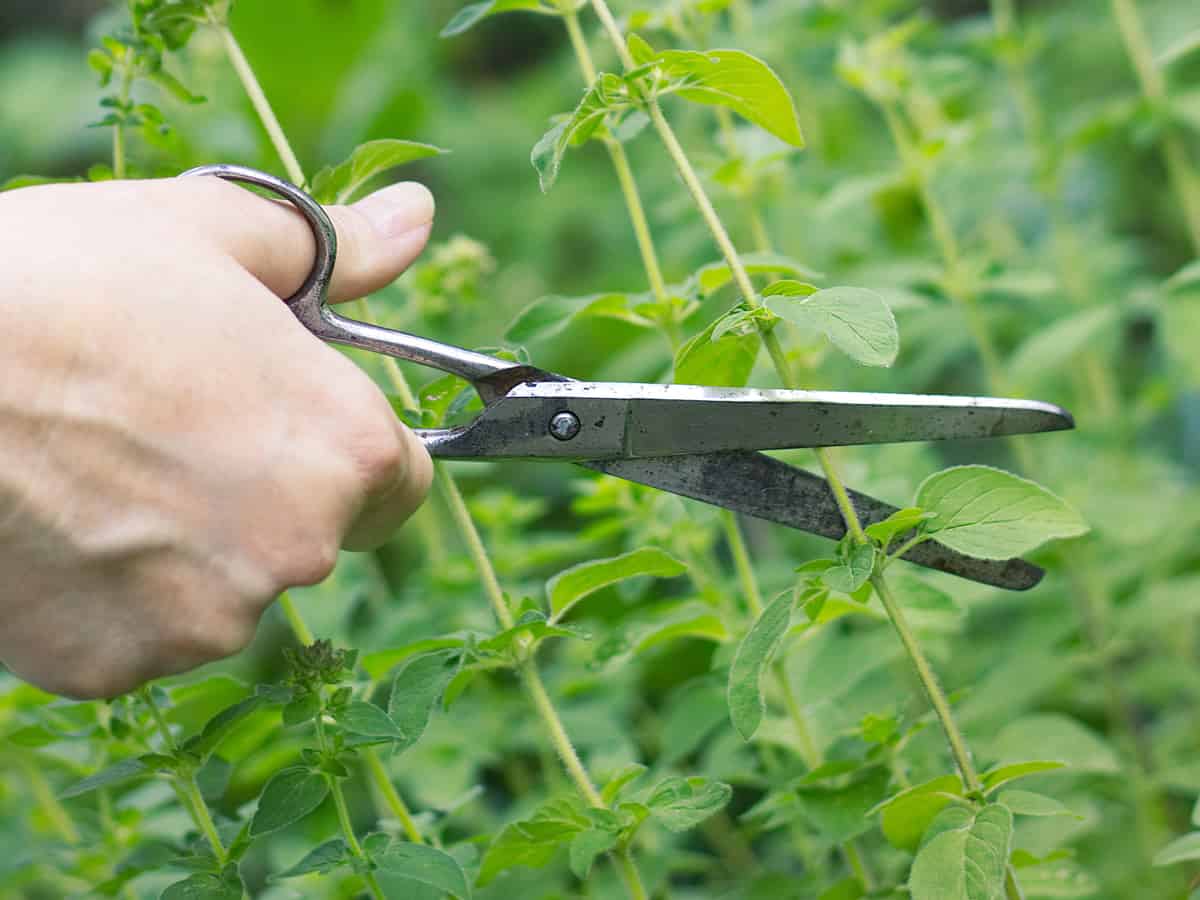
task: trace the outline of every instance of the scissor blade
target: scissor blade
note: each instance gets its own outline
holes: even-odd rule
[[[630,391],[627,447],[630,458],[737,450],[764,450],[991,437],[1059,430],[1074,427],[1070,415],[1058,407],[1034,401],[991,398],[870,393],[707,388],[687,386],[626,386]]]
[[[708,454],[629,460],[586,461],[582,465],[598,471],[838,541],[847,531],[828,482],[814,475],[757,452],[723,452]],[[914,547],[903,558],[919,565],[992,586],[1014,590],[1026,590],[1037,584],[1044,574],[1041,569],[1021,559],[990,561],[967,556],[930,540]],[[864,525],[882,521],[898,508],[855,491],[847,492]]]
[[[1058,430],[1074,427],[1070,415],[1059,407],[1035,401],[953,396],[718,388],[683,385],[525,380],[515,384],[488,406],[471,425],[455,430],[422,435],[431,453],[444,457],[515,457],[590,460],[646,458],[739,450],[759,450],[989,437]],[[563,436],[555,437],[550,423],[562,416],[575,425]]]

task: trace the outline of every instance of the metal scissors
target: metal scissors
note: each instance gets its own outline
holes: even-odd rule
[[[760,452],[767,450],[1008,436],[1074,428],[1072,415],[1055,405],[1035,401],[956,396],[716,388],[681,385],[587,382],[341,316],[328,306],[327,293],[337,253],[336,230],[322,207],[303,190],[270,174],[234,165],[207,165],[183,173],[216,177],[261,188],[295,205],[311,227],[317,246],[315,265],[299,291],[285,302],[303,325],[325,342],[376,352],[457,375],[471,384],[485,404],[479,416],[466,426],[415,431],[433,457],[475,460],[510,458],[569,461],[603,473],[832,539],[841,540],[847,529],[827,481]],[[932,540],[914,546],[903,558],[916,564],[996,587],[1023,591],[1037,584],[1044,572],[1026,560],[984,560],[964,555]],[[849,495],[865,526],[886,518],[898,508],[852,490]]]

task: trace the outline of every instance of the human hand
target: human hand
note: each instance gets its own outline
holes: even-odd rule
[[[0,659],[16,674],[50,691],[82,698],[111,697],[147,681],[235,653],[249,643],[264,608],[286,587],[318,583],[331,572],[339,548],[364,549],[380,544],[422,501],[431,480],[431,461],[417,438],[398,421],[383,394],[359,368],[304,330],[281,300],[299,289],[314,261],[315,245],[308,225],[293,209],[211,178],[34,187],[0,195],[0,234],[6,235],[0,294],[6,339],[0,362]],[[412,183],[389,187],[349,207],[329,208],[340,242],[330,299],[358,298],[394,280],[428,241],[434,209],[430,192]]]

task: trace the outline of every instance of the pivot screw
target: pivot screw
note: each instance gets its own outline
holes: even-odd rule
[[[581,423],[577,415],[565,410],[554,415],[549,424],[549,432],[556,439],[562,441],[568,441],[577,436],[581,429]]]

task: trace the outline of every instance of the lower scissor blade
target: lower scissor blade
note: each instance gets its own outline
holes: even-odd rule
[[[828,482],[814,475],[757,452],[724,452],[707,454],[646,459],[594,461],[581,463],[588,468],[835,540],[843,538],[847,530]],[[1013,590],[1025,590],[1037,584],[1044,574],[1041,569],[1023,560],[990,561],[967,556],[930,540],[914,547],[902,558],[917,564],[988,585]],[[864,525],[882,521],[898,508],[851,490],[848,494]]]

